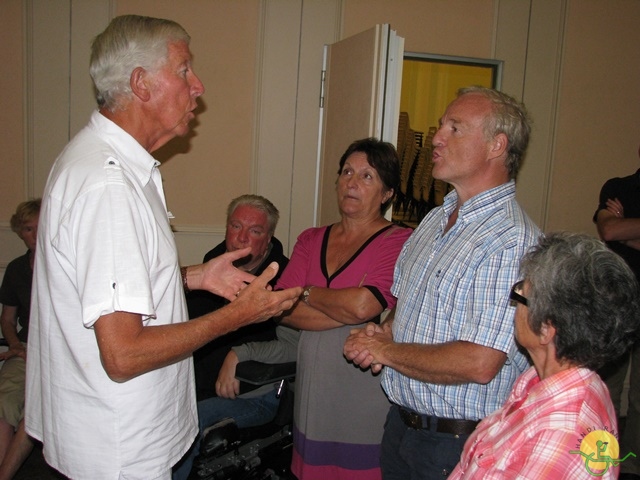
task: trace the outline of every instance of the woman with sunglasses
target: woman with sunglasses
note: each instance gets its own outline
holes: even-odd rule
[[[640,324],[639,290],[635,277],[624,261],[597,239],[582,234],[556,233],[544,237],[526,254],[521,263],[521,281],[512,286],[511,299],[515,307],[515,337],[520,346],[526,350],[533,365],[516,382],[504,406],[484,419],[466,442],[460,462],[449,479],[496,479],[533,478],[538,479],[617,478],[620,463],[631,453],[619,451],[617,440],[617,420],[607,388],[595,371],[599,366],[624,352],[633,342]]]

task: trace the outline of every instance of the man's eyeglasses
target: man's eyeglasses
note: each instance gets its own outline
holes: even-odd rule
[[[515,283],[512,287],[509,297],[512,302],[516,302],[528,307],[528,299],[518,292],[523,292],[524,279]]]

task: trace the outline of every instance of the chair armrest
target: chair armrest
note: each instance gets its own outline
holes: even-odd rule
[[[296,362],[292,362],[276,364],[268,364],[251,360],[238,363],[236,370],[236,378],[241,381],[253,385],[259,386],[277,382],[281,380],[290,378],[295,376],[296,370]]]

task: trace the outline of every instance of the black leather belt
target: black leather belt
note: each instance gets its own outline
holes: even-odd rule
[[[445,418],[419,414],[399,407],[400,417],[407,426],[414,429],[422,429],[435,430],[436,432],[457,435],[470,435],[474,430],[479,422],[471,420],[462,420]],[[435,428],[431,427],[435,424]]]

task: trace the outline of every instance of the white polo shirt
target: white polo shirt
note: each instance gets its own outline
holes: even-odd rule
[[[27,366],[26,427],[29,434],[42,441],[47,462],[67,476],[76,479],[156,478],[167,473],[189,448],[197,432],[197,419],[192,361],[188,359],[120,383],[110,380],[101,363],[93,325],[100,316],[118,311],[141,314],[145,325],[160,325],[185,321],[188,317],[181,281],[174,237],[170,227],[157,161],[124,130],[95,111],[89,123],[66,147],[54,164],[47,183],[40,215]]]

